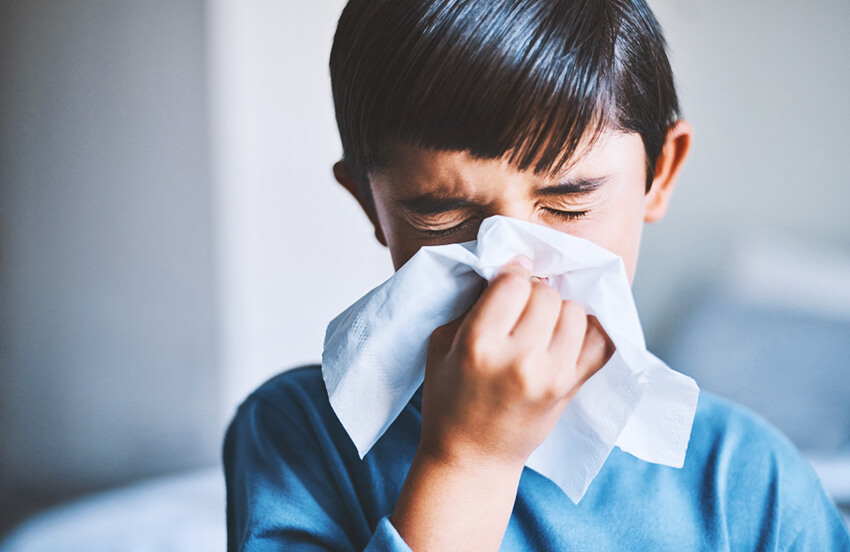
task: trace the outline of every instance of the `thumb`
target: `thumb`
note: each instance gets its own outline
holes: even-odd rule
[[[429,350],[435,348],[445,351],[450,347],[456,335],[466,316],[466,313],[456,319],[435,329],[431,335],[429,346]]]

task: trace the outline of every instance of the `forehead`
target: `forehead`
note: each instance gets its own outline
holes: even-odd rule
[[[645,165],[645,153],[641,137],[637,133],[612,130],[605,130],[595,140],[584,144],[565,169],[556,174],[548,175],[535,174],[532,170],[519,170],[506,159],[482,159],[461,151],[439,151],[404,145],[398,145],[393,148],[385,166],[370,173],[370,182],[374,190],[396,196],[425,191],[441,195],[454,196],[464,195],[474,183],[484,187],[488,183],[508,185],[520,183],[540,187],[562,182],[578,182],[599,179],[623,178],[632,175],[636,170],[642,175]]]

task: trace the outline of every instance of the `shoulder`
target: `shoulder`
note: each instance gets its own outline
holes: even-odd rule
[[[228,550],[264,548],[289,549],[309,542],[317,549],[363,549],[386,511],[373,497],[367,472],[330,406],[319,366],[307,366],[286,371],[270,379],[249,395],[239,407],[227,431],[223,448],[223,463],[227,494]]]
[[[262,447],[266,443],[278,443],[281,454],[289,456],[309,447],[321,452],[322,456],[335,459],[353,469],[359,469],[360,457],[354,444],[331,406],[320,365],[309,365],[284,371],[268,380],[247,397],[237,410],[225,439],[225,457],[230,449],[235,448],[233,441],[237,439],[255,441]],[[417,444],[420,424],[420,398],[416,395],[405,407],[383,436],[366,456],[366,461],[384,463],[397,460],[400,448],[406,451]]]
[[[811,467],[787,437],[760,416],[746,408],[706,392],[701,392],[684,471],[689,471],[700,483],[700,501],[704,507],[716,508],[725,513],[723,521],[732,542],[753,542],[765,549],[779,549],[789,543],[813,536],[828,538],[830,534],[841,534],[841,520]]]
[[[236,412],[224,439],[223,460],[228,500],[228,535],[268,535],[271,530],[280,535],[303,534],[297,523],[310,526],[310,534],[323,535],[317,542],[354,542],[354,546],[327,545],[327,549],[362,549],[382,518],[390,513],[400,490],[418,441],[417,411],[410,404],[365,458],[361,459],[354,445],[330,405],[320,366],[314,365],[288,370],[270,379],[249,395]]]
[[[320,365],[308,365],[287,370],[272,377],[251,393],[240,408],[247,404],[260,403],[269,408],[277,409],[284,415],[302,417],[310,412],[330,410],[326,391],[322,377]]]
[[[701,390],[694,422],[694,432],[692,444],[698,446],[705,446],[710,444],[715,447],[721,444],[730,448],[747,447],[760,445],[783,452],[791,452],[796,450],[787,438],[763,418],[748,408],[708,392]]]
[[[791,469],[796,477],[788,482],[807,485],[818,482],[816,476],[797,449],[785,435],[756,413],[742,406],[704,391],[700,395],[688,452],[696,458],[709,461],[717,467],[734,472],[741,470],[756,470],[760,473],[780,473]]]
[[[264,433],[266,437],[283,437],[286,433],[302,442],[304,437],[308,437],[310,441],[324,441],[326,437],[331,437],[341,447],[346,441],[343,431],[330,405],[319,365],[309,365],[287,370],[269,379],[249,395],[238,408],[229,431],[235,432],[237,427],[247,427],[257,433]]]
[[[760,416],[743,407],[703,391],[700,395],[684,466],[679,469],[644,462],[621,451],[614,451],[581,505],[581,509],[594,514],[612,512],[612,504],[623,521],[619,527],[626,539],[637,535],[653,543],[652,549],[835,550],[847,545],[847,533],[835,507],[825,493],[814,472],[789,440]]]
[[[286,370],[272,377],[251,393],[248,399],[256,398],[271,399],[291,396],[292,393],[306,393],[312,396],[318,394],[324,394],[324,385],[321,372],[321,365],[307,365]]]
[[[735,493],[739,494],[743,491],[766,493],[777,491],[788,494],[787,507],[794,507],[806,500],[807,491],[820,486],[815,473],[786,436],[757,414],[744,407],[706,392],[701,392],[688,453],[692,460],[710,469],[710,473],[714,474],[718,485],[724,484],[734,485]]]

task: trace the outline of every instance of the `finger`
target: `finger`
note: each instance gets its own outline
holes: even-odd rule
[[[447,354],[450,350],[459,327],[463,322],[465,316],[462,316],[444,325],[440,326],[433,331],[429,339],[427,350],[425,378],[428,379],[432,371],[436,369]]]
[[[597,318],[591,315],[587,317],[588,322],[583,344],[577,362],[577,370],[582,382],[588,379],[606,364],[613,354],[615,350],[614,345]]]
[[[558,319],[549,346],[549,352],[558,360],[557,365],[573,368],[578,361],[586,334],[588,323],[588,319],[585,309],[579,303],[572,301],[562,301]]]
[[[522,256],[510,261],[503,266],[492,280],[468,313],[463,327],[466,331],[475,328],[482,329],[506,336],[510,333],[524,309],[531,291],[530,270],[530,261]]]
[[[562,303],[560,296],[557,291],[538,279],[532,278],[531,292],[527,303],[515,326],[510,334],[515,342],[546,348],[549,344],[560,315]]]

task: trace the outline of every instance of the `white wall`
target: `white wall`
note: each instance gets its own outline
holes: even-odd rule
[[[315,2],[278,2],[266,0],[217,0],[211,3],[210,19],[213,138],[213,155],[217,187],[223,322],[225,376],[222,420],[231,417],[234,406],[261,382],[282,369],[319,360],[326,323],[356,299],[392,273],[389,256],[373,238],[366,217],[359,213],[356,204],[333,179],[331,167],[341,154],[333,112],[327,65],[336,20],[345,2],[338,0]]]

